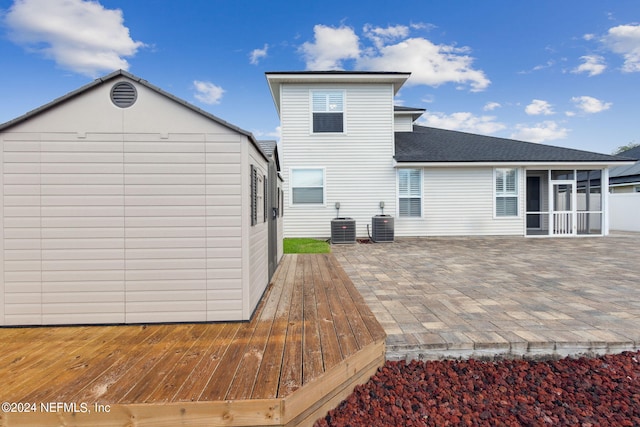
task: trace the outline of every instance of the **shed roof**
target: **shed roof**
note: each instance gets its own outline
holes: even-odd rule
[[[117,70],[103,77],[97,79],[90,83],[64,95],[25,114],[7,122],[0,124],[0,132],[4,131],[18,124],[29,120],[41,113],[58,106],[71,99],[79,96],[91,89],[121,76],[136,82],[162,95],[207,118],[221,125],[248,137],[251,142],[267,161],[268,157],[251,132],[242,129],[224,120],[189,103],[188,102],[169,93],[143,79],[123,70]]]
[[[452,163],[456,162],[465,163],[487,162],[494,163],[535,163],[539,162],[562,163],[584,162],[589,163],[608,163],[628,162],[630,158],[603,154],[586,151],[495,137],[414,125],[414,132],[396,132],[395,137],[395,158],[397,162]]]

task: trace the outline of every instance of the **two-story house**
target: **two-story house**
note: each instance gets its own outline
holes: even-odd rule
[[[266,76],[281,122],[281,163],[286,187],[284,225],[285,237],[329,237],[331,220],[339,215],[356,219],[358,237],[365,237],[373,216],[382,213],[395,216],[395,236],[478,235],[567,236],[582,235],[604,235],[608,234],[607,193],[578,183],[577,174],[600,172],[603,180],[608,180],[608,167],[627,163],[629,159],[585,151],[419,126],[414,123],[425,110],[394,106],[394,97],[411,73],[379,72],[312,71],[308,72],[267,72]]]

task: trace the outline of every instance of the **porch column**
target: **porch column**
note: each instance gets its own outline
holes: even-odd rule
[[[602,171],[601,176],[601,185],[602,207],[602,214],[603,218],[602,231],[603,235],[605,236],[609,234],[609,168],[605,167]]]

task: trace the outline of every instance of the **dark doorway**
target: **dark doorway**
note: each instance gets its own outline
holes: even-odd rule
[[[527,197],[526,201],[527,221],[527,228],[538,229],[540,228],[541,220],[541,214],[529,213],[530,212],[541,212],[541,199],[540,176],[527,176]]]

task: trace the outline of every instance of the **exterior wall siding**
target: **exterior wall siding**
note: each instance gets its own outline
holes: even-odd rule
[[[264,202],[267,195],[263,193],[265,188],[264,181],[268,176],[268,171],[265,163],[260,161],[259,154],[252,146],[249,150],[249,162],[256,167],[258,176],[262,178],[258,186],[257,191],[261,196],[257,202],[261,205],[258,211],[257,224],[248,227],[249,233],[249,254],[248,258],[250,262],[248,267],[250,284],[248,303],[247,309],[250,315],[256,307],[268,283],[268,223],[265,219]],[[248,176],[250,168],[246,167],[246,173]],[[267,215],[271,212],[266,212]]]
[[[411,116],[407,115],[396,115],[394,118],[394,132],[413,132],[413,121]]]
[[[524,180],[523,170],[519,170],[519,218],[494,218],[493,169],[489,167],[473,168],[457,168],[423,168],[423,183],[422,218],[396,218],[395,223],[396,236],[434,236],[495,235],[524,235],[524,217],[525,219]]]
[[[395,212],[395,172],[393,166],[393,90],[391,85],[346,84],[326,85],[302,85],[290,84],[283,86],[281,91],[282,153],[282,168],[285,184],[285,198],[284,237],[311,237],[326,238],[330,236],[330,221],[337,216],[335,202],[342,204],[338,215],[356,219],[358,237],[367,235],[366,227],[371,221],[372,216],[380,213],[379,202],[385,201],[385,212]],[[315,88],[345,90],[345,134],[311,134],[310,91]],[[296,206],[291,203],[290,169],[296,167],[321,167],[325,169],[325,202],[323,206]]]
[[[249,220],[249,200],[246,187],[250,161],[265,167],[266,162],[245,136],[201,116],[138,84],[138,103],[125,111],[111,105],[108,96],[111,84],[106,84],[17,126],[2,134],[2,275],[0,319],[5,325],[26,324],[120,323],[233,320],[247,320],[267,284],[266,261],[266,227],[255,232],[243,230]],[[157,132],[158,123],[167,128]],[[68,132],[73,125],[80,130]]]

